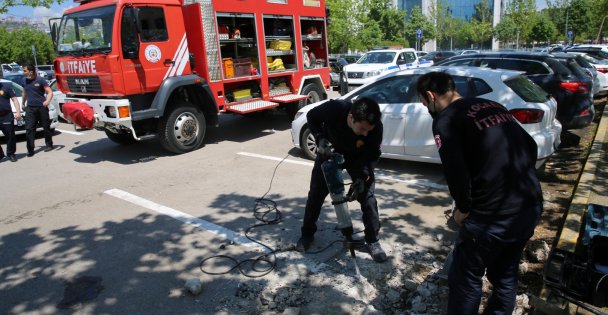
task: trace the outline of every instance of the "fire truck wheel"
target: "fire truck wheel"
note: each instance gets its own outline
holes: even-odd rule
[[[112,141],[119,144],[124,145],[129,145],[135,143],[136,141],[132,134],[130,133],[114,133],[107,130],[104,130],[107,137]]]
[[[287,113],[292,121],[297,111],[305,106],[322,100],[323,95],[323,91],[317,84],[313,83],[308,83],[310,84],[305,85],[300,93],[302,95],[306,95],[309,97],[295,104],[291,104],[292,106],[287,107]]]
[[[311,134],[310,129],[306,126],[303,131],[301,135],[300,142],[300,146],[306,157],[310,159],[315,160],[316,156],[316,144],[315,137]]]
[[[180,154],[192,151],[197,149],[202,145],[206,130],[206,125],[204,115],[202,111],[191,104],[185,102],[181,102],[176,104],[169,110],[169,114],[164,116],[161,120],[159,129],[161,145],[168,151]]]

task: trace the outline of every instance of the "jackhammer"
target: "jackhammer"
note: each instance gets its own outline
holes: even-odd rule
[[[325,179],[338,221],[338,226],[345,238],[347,246],[353,259],[357,276],[361,278],[362,276],[356,262],[355,250],[355,245],[362,245],[362,241],[354,241],[352,236],[353,234],[353,227],[348,208],[347,202],[355,200],[357,197],[354,190],[350,189],[348,194],[345,194],[344,181],[341,168],[339,166],[344,163],[344,158],[342,154],[333,151],[329,154],[329,158],[320,165]]]

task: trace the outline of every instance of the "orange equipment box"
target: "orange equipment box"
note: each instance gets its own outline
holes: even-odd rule
[[[222,61],[223,61],[224,77],[227,78],[233,78],[235,74],[234,71],[234,64],[232,58],[223,58]]]

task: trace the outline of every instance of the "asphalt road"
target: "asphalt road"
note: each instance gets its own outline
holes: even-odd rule
[[[82,301],[71,308],[79,313],[148,314],[181,314],[212,311],[223,298],[233,295],[238,283],[248,279],[236,272],[220,275],[206,275],[199,268],[200,259],[218,254],[233,255],[237,260],[254,256],[264,249],[243,237],[247,228],[258,223],[253,214],[255,199],[264,195],[274,200],[282,214],[282,223],[253,229],[249,236],[274,248],[292,246],[297,239],[307,193],[312,163],[293,147],[290,134],[290,123],[284,113],[276,111],[264,116],[249,117],[229,115],[221,116],[220,127],[208,129],[204,148],[187,154],[175,155],[166,153],[155,140],[122,147],[106,139],[104,133],[95,130],[75,131],[71,125],[61,124],[54,137],[55,151],[43,152],[44,138],[37,138],[37,154],[26,158],[25,138],[20,136],[17,146],[17,164],[4,159],[0,164],[2,182],[0,216],[0,314],[57,313],[57,304]],[[437,248],[441,246],[440,235],[453,236],[453,231],[447,227],[444,212],[451,203],[439,165],[389,160],[381,160],[378,171],[377,194],[383,223],[382,242],[389,254],[394,247]],[[327,200],[319,224],[315,248],[319,249],[340,237],[335,228],[336,219],[330,204]],[[182,289],[184,282],[191,277],[202,279],[205,290],[197,297],[184,295]],[[308,267],[344,253],[342,248],[335,246],[319,254],[306,256]],[[278,262],[277,270],[261,279],[269,282],[277,279],[298,253],[294,253]],[[99,291],[81,281],[65,288],[69,281],[83,280],[83,275],[99,281],[104,290]],[[355,230],[362,230],[357,203],[350,203]],[[222,271],[227,269],[225,262],[215,261],[208,265],[208,271]]]

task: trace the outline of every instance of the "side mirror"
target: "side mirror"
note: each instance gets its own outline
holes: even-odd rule
[[[398,59],[396,63],[398,65],[406,64],[407,62],[407,61],[402,59]]]
[[[52,18],[48,20],[49,25],[50,33],[53,44],[55,48],[57,48],[58,34],[58,23],[60,23],[61,19],[62,18]]]

